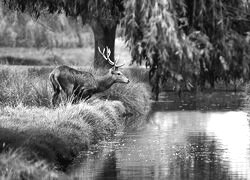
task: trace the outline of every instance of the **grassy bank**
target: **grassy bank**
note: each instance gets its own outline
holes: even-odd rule
[[[50,107],[50,102],[52,91],[50,83],[48,80],[49,74],[52,71],[53,67],[41,67],[7,66],[0,66],[0,106],[16,106],[20,104],[27,106]],[[110,91],[105,92],[105,95],[110,97],[114,96],[113,99],[118,100],[122,96],[124,101],[132,99],[140,98],[139,103],[145,104],[141,100],[140,95],[137,94],[137,89],[146,92],[141,94],[147,98],[149,95],[148,91],[149,91],[147,70],[140,68],[126,68],[121,70],[131,81],[129,85],[120,84],[113,86]],[[80,69],[89,71],[89,68],[78,68]],[[148,104],[148,102],[145,103]]]
[[[138,126],[142,123],[149,109],[149,92],[146,83],[138,81],[144,76],[139,73],[137,77],[132,78],[133,74],[128,69],[123,71],[129,75],[132,82],[129,84],[119,84],[115,85],[109,90],[90,99],[88,103],[82,102],[76,105],[67,104],[61,105],[55,109],[50,108],[51,88],[47,78],[51,68],[29,68],[17,69],[5,68],[0,70],[0,144],[1,160],[14,156],[22,161],[20,168],[25,171],[22,167],[27,165],[27,172],[29,163],[26,159],[31,159],[36,162],[43,160],[52,167],[65,167],[82,151],[87,150],[90,146],[103,141],[109,141],[118,132],[122,131],[127,128]],[[25,156],[21,157],[7,153],[14,149],[20,149],[24,152]],[[5,160],[0,162],[5,166],[12,166],[18,169],[19,167]],[[3,177],[10,177],[15,176],[16,172],[12,171],[8,171]],[[43,169],[36,168],[43,173]],[[44,168],[49,172],[48,167]]]
[[[0,144],[4,144],[0,150],[2,151],[9,148],[18,148],[20,147],[26,151],[36,153],[31,155],[33,160],[37,154],[39,158],[44,159],[59,166],[67,166],[79,152],[87,149],[89,145],[97,143],[100,141],[107,140],[113,136],[114,134],[123,124],[119,116],[126,110],[120,101],[107,101],[97,100],[89,104],[85,103],[81,103],[77,105],[71,105],[61,106],[56,109],[43,108],[39,107],[26,107],[21,105],[16,107],[4,107],[1,112],[0,123],[1,130],[0,133]]]
[[[12,152],[4,153],[0,154],[0,178],[1,180],[5,180],[22,179],[29,180],[54,179],[58,179],[59,177],[59,173],[49,167],[46,163],[42,161],[36,162],[28,161],[23,153],[19,151],[10,151]]]

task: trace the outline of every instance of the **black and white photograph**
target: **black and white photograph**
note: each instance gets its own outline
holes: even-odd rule
[[[0,180],[250,180],[250,0],[0,0]]]

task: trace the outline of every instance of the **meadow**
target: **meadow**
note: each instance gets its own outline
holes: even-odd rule
[[[51,107],[50,101],[52,93],[52,89],[48,78],[49,74],[54,67],[49,65],[56,65],[57,63],[46,64],[49,56],[42,54],[42,50],[34,49],[16,48],[16,53],[11,57],[21,58],[22,60],[35,58],[39,66],[35,64],[16,65],[16,62],[11,65],[4,65],[0,66],[0,158],[0,179],[39,179],[41,176],[44,179],[59,179],[62,173],[80,152],[87,151],[90,147],[113,139],[117,133],[124,133],[128,129],[140,127],[145,121],[146,114],[150,109],[150,88],[148,84],[147,73],[146,69],[126,66],[122,71],[132,81],[128,84],[115,84],[106,92],[97,94],[86,102],[82,102],[73,105],[65,100],[64,94],[62,95],[61,102],[56,108]],[[72,50],[54,49],[54,50],[62,60],[73,59],[66,62],[62,61],[57,64],[67,64],[75,67],[81,70],[86,70],[96,74],[90,67],[93,56],[93,50],[85,49],[76,49]],[[129,64],[127,53],[123,51],[122,58]],[[6,57],[8,53],[8,47],[6,52],[1,48],[2,55]],[[122,51],[123,47],[119,47],[116,52]]]
[[[55,48],[57,47],[52,48],[44,47],[38,48],[32,47],[28,48],[24,47],[0,47],[0,65],[13,65],[36,66],[53,66],[63,64],[74,66],[81,66],[83,67],[92,66],[93,61],[94,57],[94,50],[92,46],[87,46],[83,48],[76,48],[78,47],[70,48]],[[115,53],[115,57],[119,57],[119,61],[122,65],[124,63],[127,68],[131,61],[131,57],[129,52],[124,42],[121,38],[117,38],[115,42],[116,46]]]

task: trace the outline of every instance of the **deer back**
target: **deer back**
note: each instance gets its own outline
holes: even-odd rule
[[[80,87],[95,87],[97,83],[96,82],[95,77],[89,72],[85,71],[81,71],[71,68],[67,66],[60,66],[56,68],[52,71],[56,77],[57,75],[58,81],[59,81],[61,86],[67,88],[67,87],[72,85],[75,87],[79,86]]]

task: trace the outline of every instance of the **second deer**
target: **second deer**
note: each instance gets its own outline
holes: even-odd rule
[[[107,60],[112,67],[105,75],[101,76],[95,76],[91,73],[86,71],[80,71],[64,65],[57,67],[50,73],[49,78],[53,88],[53,93],[51,102],[54,107],[61,91],[65,92],[68,100],[71,98],[73,103],[75,103],[83,99],[88,100],[93,94],[97,93],[102,92],[108,89],[115,83],[129,83],[129,79],[122,74],[122,73],[117,69],[125,64],[117,66],[118,60],[112,61],[110,57],[111,52],[109,48],[103,49],[102,52],[98,46],[99,53],[100,52],[105,60]]]

